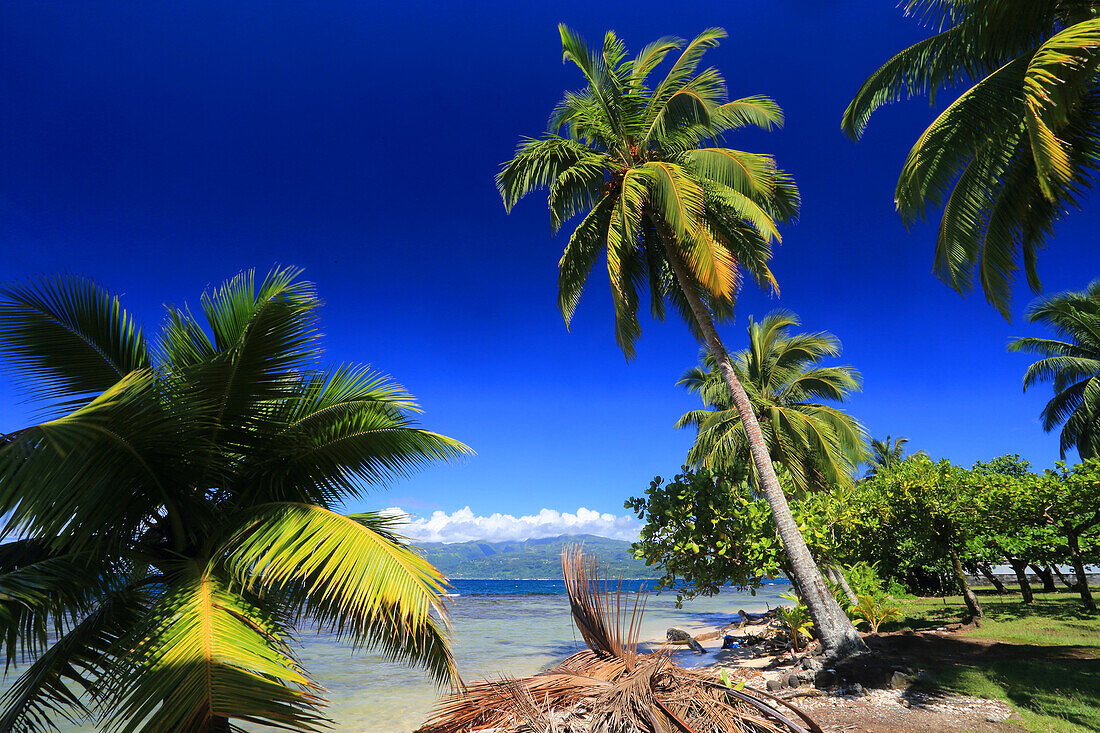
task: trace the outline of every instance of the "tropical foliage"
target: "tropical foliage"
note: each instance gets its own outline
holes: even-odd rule
[[[793,313],[775,310],[758,323],[749,318],[749,347],[733,355],[733,367],[757,414],[772,461],[782,463],[796,491],[851,485],[853,471],[865,458],[866,431],[856,419],[821,400],[841,402],[860,387],[860,373],[850,366],[819,366],[824,359],[840,355],[840,342],[828,332],[792,333],[800,322]],[[691,464],[716,468],[733,464],[752,465],[747,433],[713,357],[704,352],[701,365],[688,369],[678,383],[701,398],[705,409],[690,411],[681,417],[676,427],[695,427],[697,438],[687,458]],[[756,470],[752,471],[754,482],[760,484]]]
[[[667,36],[647,45],[633,59],[614,32],[605,33],[601,49],[590,49],[575,32],[560,25],[564,61],[573,63],[584,77],[586,88],[566,93],[551,115],[548,132],[537,139],[525,139],[497,175],[497,184],[507,210],[532,191],[547,190],[553,231],[578,218],[559,263],[559,306],[568,325],[590,274],[600,257],[605,257],[615,311],[616,338],[629,359],[641,329],[638,314],[642,292],[648,288],[651,314],[662,320],[669,302],[714,357],[749,434],[752,456],[761,477],[760,483],[825,645],[830,651],[861,647],[860,637],[832,599],[793,520],[747,396],[733,372],[715,324],[730,317],[743,270],[764,287],[778,289],[769,265],[772,244],[780,240],[776,225],[795,218],[799,202],[796,187],[770,156],[748,153],[723,146],[724,135],[749,125],[769,130],[783,123],[781,111],[772,100],[757,96],[728,102],[724,77],[715,68],[698,68],[703,54],[727,34],[720,29],[709,29],[687,43]],[[650,87],[650,77],[673,51],[682,50],[661,81]]]
[[[684,468],[669,482],[656,476],[643,496],[628,499],[625,504],[643,523],[639,541],[633,545],[636,556],[664,571],[657,587],[676,589],[678,602],[698,596],[711,596],[730,585],[754,591],[766,580],[794,574],[779,538],[768,504],[751,485],[749,466],[736,463],[721,470]],[[792,501],[790,506],[799,530],[815,556],[823,559],[835,550],[832,529],[834,524],[845,521],[846,503],[841,492],[817,492]],[[780,471],[787,486],[791,483],[785,471]]]
[[[662,319],[670,301],[696,334],[699,330],[684,289],[693,289],[719,320],[731,315],[742,267],[764,287],[777,288],[769,266],[772,243],[780,241],[776,225],[794,218],[799,202],[796,187],[770,156],[722,147],[724,136],[746,126],[768,130],[782,125],[784,115],[774,101],[759,95],[727,102],[725,81],[715,68],[698,69],[702,56],[726,35],[721,29],[709,29],[688,43],[666,36],[644,47],[632,60],[616,34],[607,32],[601,49],[590,49],[571,29],[560,25],[564,60],[575,64],[588,84],[582,91],[567,92],[550,116],[549,131],[537,139],[525,139],[497,176],[498,188],[509,211],[525,195],[546,188],[554,232],[578,217],[559,265],[559,307],[569,324],[591,271],[604,254],[614,302],[618,343],[630,357],[640,330],[638,315],[641,288],[648,288],[652,315]],[[650,78],[669,53],[683,49],[665,76],[651,87]],[[673,265],[682,263],[688,270],[687,283],[676,277]]]
[[[858,598],[858,602],[850,609],[850,613],[858,617],[861,623],[865,623],[872,633],[878,633],[880,626],[884,623],[896,620],[901,617],[901,608],[890,597],[883,594],[860,594]]]
[[[1028,568],[1070,562],[1078,579],[1076,587],[1087,610],[1096,607],[1085,581],[1085,566],[1100,559],[1100,459],[1089,459],[1071,467],[1061,464],[1040,474],[1027,470],[1027,463],[1012,455],[977,463],[969,470],[942,460],[935,463],[925,456],[914,456],[855,485],[844,522],[833,523],[837,546],[848,549],[848,558],[876,563],[890,579],[900,581],[917,591],[945,591],[951,586],[962,589],[965,567],[1007,563],[1017,572],[1024,603],[1030,603],[1032,594],[1025,575]],[[977,599],[972,597],[972,611],[977,615]],[[949,583],[936,583],[936,576],[947,579]]]
[[[937,91],[961,85],[968,87],[922,132],[905,161],[895,192],[896,206],[906,224],[926,217],[929,206],[942,207],[934,265],[941,278],[962,293],[972,288],[975,276],[989,301],[1008,316],[1013,281],[1021,268],[1033,292],[1041,289],[1036,263],[1038,250],[1047,244],[1058,221],[1081,203],[1100,161],[1100,77],[1100,20],[1096,3],[1085,0],[906,0],[904,10],[934,30],[935,34],[895,54],[865,81],[846,110],[841,127],[851,138],[860,138],[874,110],[897,99],[928,95],[934,101]]]
[[[325,728],[323,689],[302,666],[294,648],[307,623],[394,658],[421,665],[438,681],[455,680],[440,574],[399,537],[391,520],[375,514],[340,515],[336,509],[371,485],[468,451],[462,444],[417,426],[413,399],[387,376],[356,366],[320,366],[317,295],[292,269],[274,270],[260,283],[248,272],[201,296],[201,319],[186,308],[171,308],[157,337],[148,337],[114,297],[90,280],[63,276],[0,289],[0,342],[8,364],[54,417],[5,437],[0,452],[0,535],[19,538],[0,545],[0,620],[6,664],[28,664],[4,698],[0,730],[43,731],[63,720],[90,720],[103,730],[186,733],[226,731],[237,721],[311,732]]]
[[[1028,318],[1033,323],[1041,323],[1055,330],[1064,339],[1036,338],[1018,338],[1009,343],[1009,350],[1037,354],[1043,357],[1029,367],[1024,376],[1024,391],[1040,382],[1052,382],[1054,394],[1041,413],[1044,430],[1049,432],[1061,424],[1060,449],[1063,460],[1069,448],[1075,448],[1082,459],[1100,456],[1100,280],[1096,280],[1083,292],[1067,292],[1039,300],[1028,309]]]
[[[905,447],[908,442],[908,438],[902,437],[895,439],[888,435],[884,440],[872,439],[870,446],[870,455],[867,461],[868,467],[865,476],[870,477],[885,469],[892,468],[901,463],[905,457]],[[912,455],[927,455],[922,450]]]
[[[802,640],[812,638],[813,623],[809,615],[807,607],[802,603],[798,597],[792,594],[786,593],[781,596],[795,603],[790,606],[780,606],[776,609],[778,618],[784,631],[787,635],[795,652],[801,651],[804,645]]]

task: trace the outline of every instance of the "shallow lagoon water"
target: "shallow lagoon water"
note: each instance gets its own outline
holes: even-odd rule
[[[450,608],[454,629],[454,649],[461,676],[467,681],[538,673],[584,646],[572,623],[562,581],[453,580],[456,596],[451,598]],[[300,655],[305,666],[327,690],[331,704],[328,711],[337,733],[407,733],[423,722],[440,693],[423,672],[386,661],[370,653],[356,652],[330,635],[306,633]],[[648,596],[641,639],[662,640],[667,627],[675,625],[691,630],[727,623],[741,609],[756,611],[782,603],[779,594],[790,588],[785,582],[760,589],[756,596],[728,589],[714,597],[685,602],[683,609],[675,608],[675,593]],[[64,733],[91,733],[92,727],[61,727]],[[260,726],[245,726],[252,732],[271,730]],[[684,651],[684,662],[692,661],[692,652]]]

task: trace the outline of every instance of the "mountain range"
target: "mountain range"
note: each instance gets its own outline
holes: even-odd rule
[[[657,577],[660,573],[632,556],[631,543],[592,535],[562,535],[557,537],[501,542],[472,541],[457,543],[419,543],[427,559],[446,576],[453,579],[561,579],[561,553],[564,546],[583,545],[584,552],[598,556],[601,566],[608,565],[611,577],[621,576],[632,579]]]

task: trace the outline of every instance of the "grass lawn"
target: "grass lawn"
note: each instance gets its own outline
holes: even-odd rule
[[[1079,596],[1068,591],[1051,594],[1035,593],[1035,601],[1030,607],[1022,605],[1018,595],[999,596],[991,591],[979,593],[987,618],[979,628],[967,629],[952,635],[954,646],[937,658],[930,656],[922,666],[934,675],[938,685],[951,691],[1010,702],[1021,716],[1025,729],[1033,731],[1100,731],[1100,615],[1084,613]],[[961,597],[901,599],[903,619],[882,628],[884,632],[902,629],[927,630],[958,622],[967,614]]]

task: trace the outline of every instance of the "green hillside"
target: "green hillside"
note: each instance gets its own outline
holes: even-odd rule
[[[602,564],[609,564],[612,576],[621,574],[627,578],[654,578],[658,573],[633,557],[628,542],[589,535],[564,535],[556,537],[518,541],[493,542],[475,541],[459,543],[425,543],[420,545],[428,559],[447,576],[454,579],[482,578],[501,579],[545,578],[556,579],[561,577],[561,552],[564,545],[583,544],[585,551],[598,556]]]

